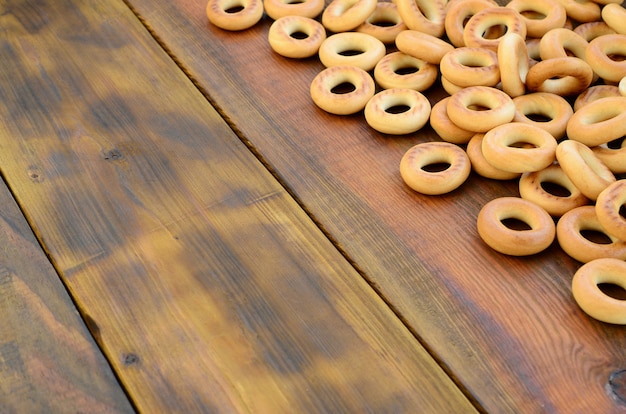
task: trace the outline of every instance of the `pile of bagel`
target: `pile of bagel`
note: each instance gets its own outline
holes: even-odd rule
[[[442,141],[419,143],[408,150],[398,164],[403,182],[418,193],[431,195],[444,194],[461,187],[472,171],[484,177],[497,180],[519,180],[519,197],[503,197],[489,201],[477,215],[477,232],[486,244],[503,255],[524,256],[540,253],[556,240],[565,252],[583,264],[573,277],[572,289],[575,300],[589,316],[608,323],[626,324],[626,302],[603,293],[598,286],[607,283],[626,289],[626,179],[626,128],[626,10],[620,0],[513,0],[501,4],[491,0],[333,0],[327,4],[322,0],[209,0],[206,10],[209,22],[225,30],[244,30],[257,24],[265,15],[273,20],[267,37],[272,50],[286,58],[299,59],[317,56],[325,68],[311,81],[310,92],[313,103],[331,114],[346,115],[362,111],[369,127],[384,134],[401,135],[412,134],[429,124]],[[432,105],[423,93],[438,82],[449,95]],[[590,232],[600,233],[606,238],[594,241],[584,235]],[[513,220],[523,223],[522,228],[513,228],[505,222]],[[437,164],[446,166],[435,171],[426,167]]]

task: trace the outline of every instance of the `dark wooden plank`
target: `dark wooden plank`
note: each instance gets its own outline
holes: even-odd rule
[[[302,61],[285,59],[272,52],[267,41],[269,18],[246,32],[225,32],[210,25],[205,15],[205,2],[182,0],[163,2],[128,0],[147,25],[241,133],[243,137],[275,171],[319,223],[365,274],[368,279],[486,411],[497,413],[514,412],[626,412],[624,394],[610,380],[626,368],[626,329],[591,320],[577,307],[570,293],[571,277],[580,264],[567,257],[556,245],[532,258],[512,258],[495,253],[482,243],[475,229],[476,214],[486,201],[501,195],[518,195],[515,182],[495,182],[472,175],[461,189],[441,197],[420,196],[409,190],[402,182],[397,165],[405,151],[415,143],[439,139],[429,128],[407,137],[385,136],[371,131],[361,114],[344,117],[329,115],[315,107],[309,96],[310,81],[323,68],[316,57]],[[433,103],[443,94],[435,89],[427,92]]]
[[[2,319],[0,326],[0,412],[5,413],[83,412],[98,413],[131,413],[133,409],[108,364],[80,317],[71,299],[17,206],[8,189],[2,181],[0,185],[0,289],[0,312]]]
[[[133,401],[141,412],[473,412],[474,408],[418,341],[259,161],[250,152],[121,1],[48,1],[3,2],[0,11],[5,34],[0,41],[0,61],[12,63],[0,66],[0,165],[18,200]]]

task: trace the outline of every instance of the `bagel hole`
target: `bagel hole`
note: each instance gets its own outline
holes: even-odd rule
[[[595,244],[611,244],[612,242],[611,238],[603,232],[601,231],[590,229],[584,229],[580,230],[581,237],[582,236],[589,241]]]
[[[441,172],[446,170],[450,168],[451,164],[446,162],[436,162],[434,163],[428,164],[421,167],[421,169],[427,172],[434,173]]]
[[[607,54],[608,58],[616,62],[621,62],[626,60],[626,55],[622,54]]]
[[[571,57],[577,57],[577,55],[571,50],[565,47],[564,46],[564,51],[566,55],[566,56]]]
[[[482,34],[482,38],[484,39],[491,40],[498,39],[505,35],[508,31],[508,27],[505,25],[495,25],[486,29]]]
[[[463,66],[472,68],[476,68],[485,67],[485,65],[480,61],[480,57],[470,56],[466,56],[468,57],[465,57],[459,61]]]
[[[527,149],[537,148],[537,146],[531,143],[524,141],[517,141],[508,145],[508,147],[514,148]]]
[[[349,82],[343,82],[331,88],[330,92],[336,94],[345,94],[353,92],[356,90],[356,86]]]
[[[539,122],[537,123],[545,122],[549,122],[553,120],[553,118],[552,118],[540,113],[532,113],[528,114],[524,114],[527,118],[534,122]]]
[[[410,106],[402,104],[398,104],[400,105],[395,105],[385,109],[385,112],[392,114],[400,114],[408,111],[412,108]]]
[[[502,224],[508,228],[512,230],[521,231],[527,231],[532,229],[527,223],[523,221],[516,218],[506,218],[501,220]]]
[[[557,183],[550,181],[545,181],[540,183],[541,188],[548,193],[555,196],[565,198],[571,196],[572,193],[565,187]]]
[[[622,218],[622,219],[626,220],[626,205],[622,204],[619,209],[619,214]]]
[[[240,12],[244,9],[244,6],[242,5],[236,5],[234,6],[224,10],[224,12],[230,14],[234,14]]]
[[[486,111],[491,109],[491,108],[484,106],[476,104],[470,104],[472,105],[468,105],[468,109],[475,111]]]
[[[540,12],[533,10],[524,10],[520,12],[521,15],[528,19],[533,20],[542,20],[548,17],[544,14]]]
[[[623,148],[626,137],[622,137],[611,141],[606,144],[607,148],[614,150],[618,150]]]
[[[379,17],[368,21],[370,24],[378,27],[382,27],[384,28],[388,27],[392,27],[398,24],[399,23],[383,17]]]
[[[338,52],[339,55],[348,57],[351,56],[356,56],[360,55],[364,53],[364,51],[356,49],[348,49],[346,50],[345,50]]]
[[[419,68],[418,68],[414,66],[403,66],[405,67],[400,67],[395,70],[394,71],[395,74],[402,75],[409,75],[418,72]]]
[[[612,298],[619,300],[626,300],[626,290],[620,286],[612,283],[601,283],[597,285],[600,290],[606,295]]]
[[[284,3],[287,4],[291,5],[302,4],[306,2],[303,0],[291,0]]]
[[[292,33],[289,36],[297,40],[302,40],[308,38],[309,36],[308,34],[301,31],[296,31]]]

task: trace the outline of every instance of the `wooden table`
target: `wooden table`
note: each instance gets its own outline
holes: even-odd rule
[[[269,18],[246,32],[224,32],[207,23],[204,0],[1,0],[0,5],[0,166],[4,181],[0,188],[0,400],[2,413],[81,412],[241,412],[264,413],[324,412],[489,413],[626,413],[626,329],[592,320],[577,307],[570,290],[571,277],[579,265],[555,245],[534,257],[514,258],[496,253],[482,243],[475,229],[476,212],[491,198],[517,194],[516,182],[496,182],[473,175],[461,188],[445,196],[422,196],[405,187],[398,173],[399,159],[412,144],[439,139],[428,126],[411,136],[386,136],[370,130],[361,114],[340,117],[324,113],[311,102],[308,83],[323,68],[317,59],[289,60],[272,52],[267,41]],[[443,95],[436,88],[427,94],[433,103]]]

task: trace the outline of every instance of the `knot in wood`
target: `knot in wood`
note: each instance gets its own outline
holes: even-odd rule
[[[611,391],[618,400],[626,404],[626,369],[623,369],[612,372],[609,377],[609,387]]]

